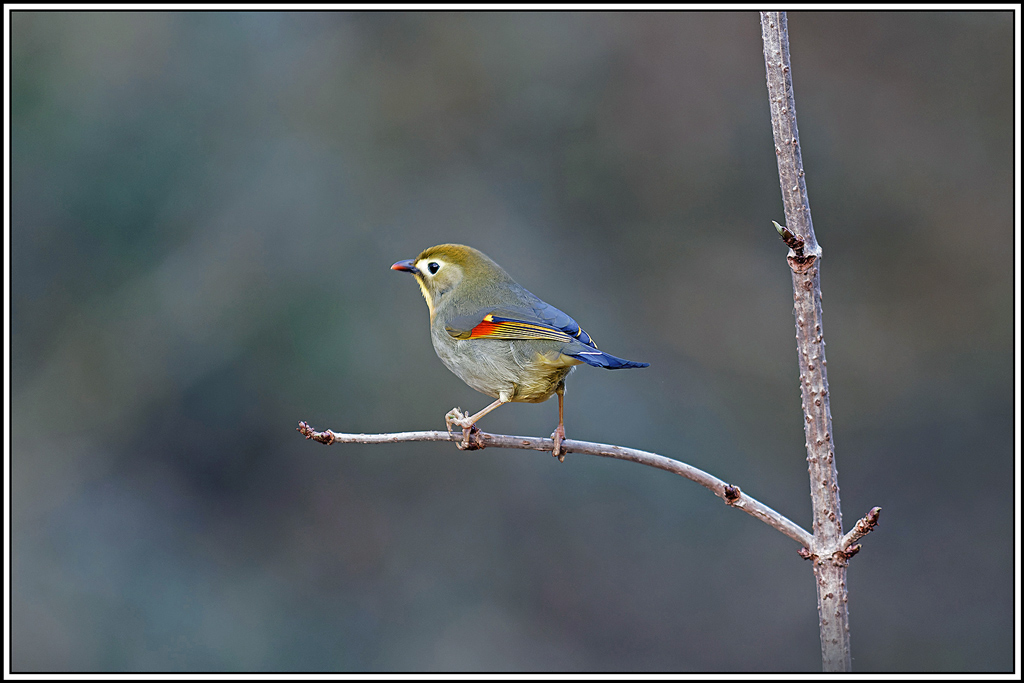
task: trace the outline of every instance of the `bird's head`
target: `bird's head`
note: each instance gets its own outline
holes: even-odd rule
[[[420,287],[433,319],[436,310],[449,301],[458,299],[467,304],[480,300],[494,287],[512,281],[504,270],[483,253],[471,247],[455,244],[442,244],[427,249],[414,259],[400,261],[391,266],[392,270],[409,272],[414,275]]]

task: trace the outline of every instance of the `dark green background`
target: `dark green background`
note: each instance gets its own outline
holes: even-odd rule
[[[582,367],[567,382],[568,437],[646,448],[709,470],[809,528],[810,516],[787,253],[770,221],[784,221],[769,119],[758,13],[17,13],[12,14],[12,667],[17,671],[818,671],[820,664],[814,582],[797,544],[682,478],[633,464],[572,454],[563,465],[544,453],[497,450],[464,453],[447,444],[323,447],[295,433],[298,420],[341,431],[437,429],[453,405],[476,411],[489,401],[444,369],[429,343],[426,308],[412,279],[388,268],[438,242],[463,242],[485,251],[535,294],[574,316],[605,350],[652,366],[618,373]],[[791,13],[793,72],[811,208],[820,244],[832,413],[846,527],[877,504],[883,518],[849,571],[853,665],[859,671],[1008,671],[1014,665],[1014,29],[1012,13]],[[553,403],[508,405],[483,420],[489,431],[547,436],[558,418]]]

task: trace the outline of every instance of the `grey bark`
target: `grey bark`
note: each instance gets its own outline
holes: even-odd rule
[[[823,670],[827,672],[851,671],[846,578],[848,554],[840,545],[843,535],[838,481],[833,444],[823,331],[820,285],[821,250],[815,239],[806,188],[798,133],[790,65],[787,19],[785,12],[761,12],[761,23],[772,124],[787,226],[779,231],[791,249],[788,258],[792,273],[799,371],[813,514],[813,543],[807,556],[813,563],[816,580]]]
[[[803,550],[809,548],[813,538],[809,532],[776,511],[744,493],[736,486],[729,484],[698,468],[664,456],[632,448],[569,439],[562,442],[562,452],[577,453],[625,460],[653,467],[677,474],[708,488],[730,506],[741,510],[771,526],[804,546]],[[373,434],[344,434],[329,430],[317,432],[304,422],[300,422],[298,429],[305,437],[328,445],[336,443],[361,443],[365,444],[431,441],[453,442],[463,449],[463,432],[426,431]],[[475,430],[471,434],[468,450],[490,447],[545,451],[552,452],[554,441],[548,438],[492,434]]]

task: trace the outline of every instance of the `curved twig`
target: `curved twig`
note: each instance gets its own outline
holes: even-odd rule
[[[682,462],[650,452],[625,447],[569,439],[562,442],[562,451],[625,460],[661,469],[681,476],[708,488],[730,506],[742,510],[786,535],[807,548],[811,547],[813,537],[809,532],[776,511],[744,493],[736,486],[727,483],[702,470]],[[330,431],[317,432],[305,422],[300,422],[297,430],[306,437],[328,445],[336,443],[362,443],[367,444],[421,441],[454,442],[461,445],[463,435],[460,431],[452,434],[445,431],[425,431],[371,434],[347,434]],[[474,431],[470,437],[469,450],[492,447],[552,452],[555,443],[549,438],[503,435]]]

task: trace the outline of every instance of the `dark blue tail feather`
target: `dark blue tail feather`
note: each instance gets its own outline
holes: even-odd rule
[[[593,366],[609,369],[616,369],[639,368],[648,367],[649,363],[636,362],[620,358],[593,348],[586,349],[588,350],[567,354],[576,359]]]

